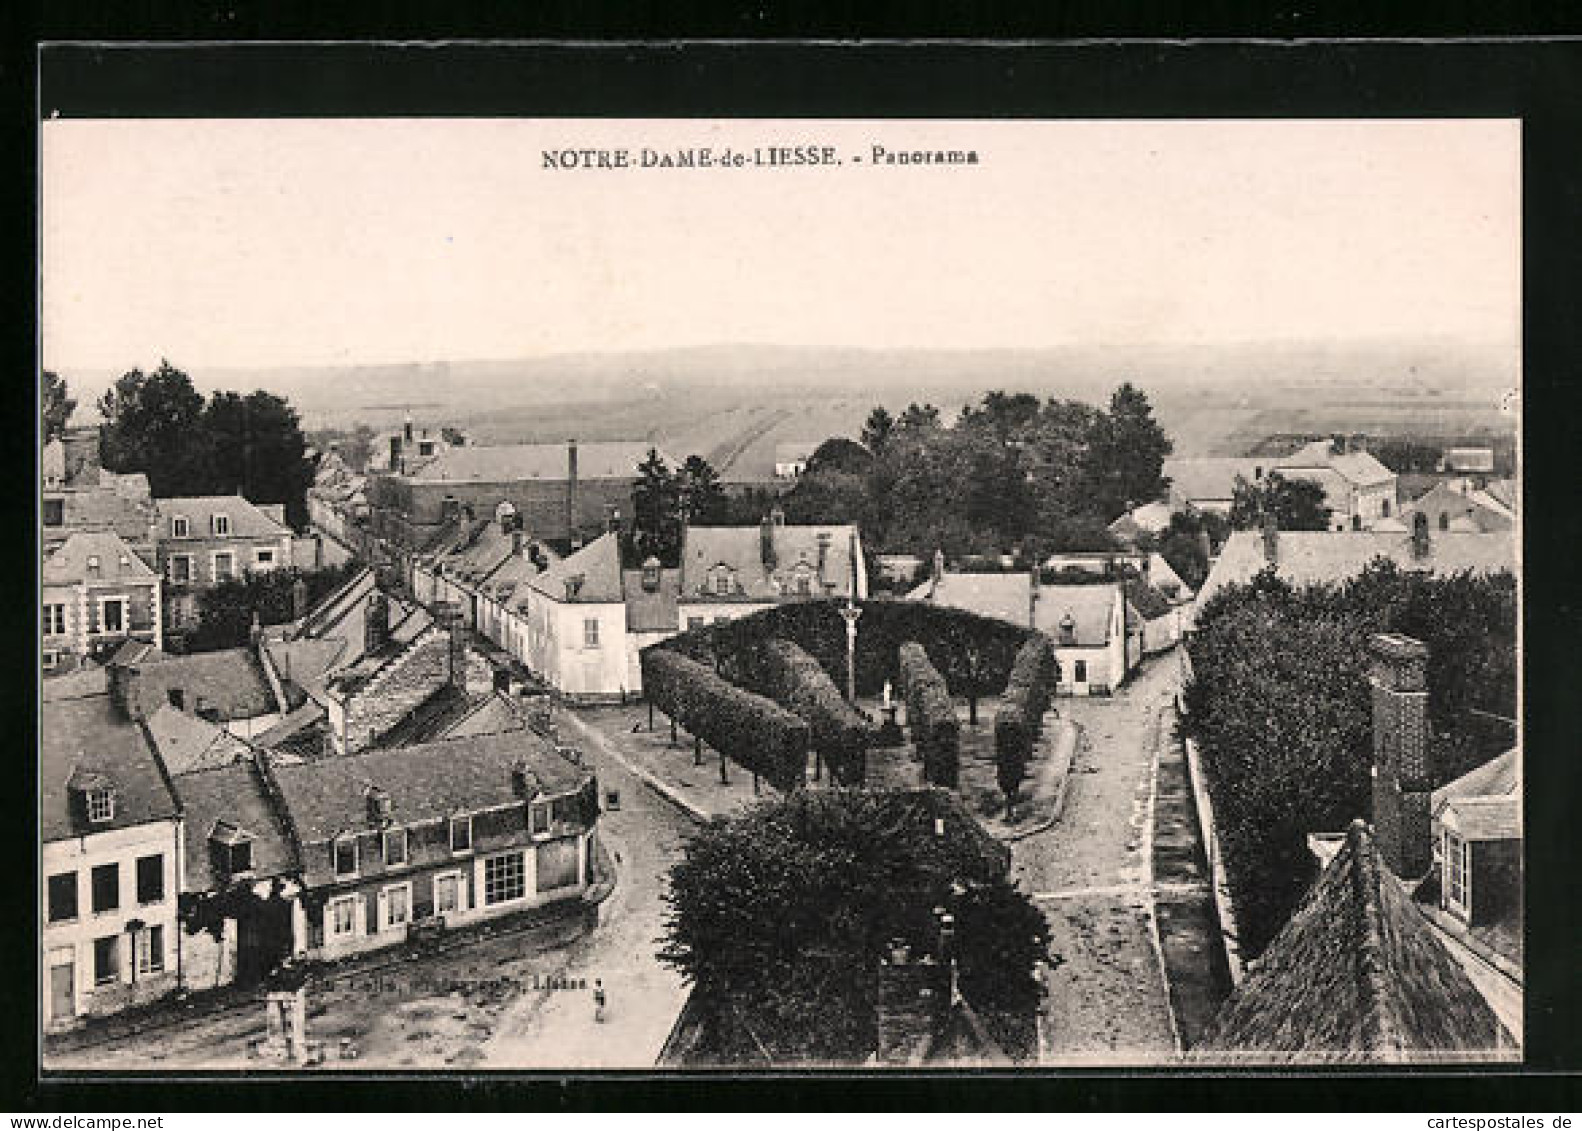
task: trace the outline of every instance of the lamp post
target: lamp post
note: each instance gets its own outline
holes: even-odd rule
[[[857,631],[857,622],[863,611],[855,605],[852,599],[848,596],[848,603],[839,610],[846,626],[847,656],[847,664],[846,695],[849,703],[855,703],[855,650]]]

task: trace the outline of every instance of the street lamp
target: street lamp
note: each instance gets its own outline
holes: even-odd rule
[[[855,651],[857,632],[857,622],[862,612],[848,595],[848,602],[840,611],[846,630],[847,654],[847,666],[846,693],[848,702],[855,703]]]

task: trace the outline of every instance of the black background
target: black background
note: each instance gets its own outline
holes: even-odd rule
[[[1013,8],[884,5],[839,9],[816,33],[828,43],[665,43],[144,45],[36,44],[37,39],[170,40],[533,35],[609,37],[583,6],[542,8],[531,30],[503,6],[465,5],[444,29],[422,5],[353,6],[264,26],[258,5],[194,5],[183,11],[107,5],[51,6],[6,57],[0,79],[23,112],[10,120],[12,253],[5,276],[13,377],[2,385],[15,421],[37,421],[25,374],[37,372],[34,346],[36,114],[81,117],[456,116],[1113,118],[1262,117],[1521,117],[1524,126],[1524,520],[1527,911],[1527,1074],[1421,1070],[1347,1076],[1108,1074],[769,1077],[655,1076],[306,1079],[256,1082],[220,1077],[183,1083],[36,1080],[36,938],[32,911],[14,917],[4,939],[12,1010],[2,1040],[13,1107],[63,1111],[269,1108],[650,1108],[680,1106],[824,1110],[869,1107],[1163,1108],[1577,1111],[1579,915],[1582,911],[1574,817],[1582,796],[1582,751],[1574,707],[1581,681],[1574,551],[1579,534],[1575,387],[1582,351],[1582,41],[1310,42],[1296,36],[1404,34],[1399,15],[1273,10],[1250,22],[1219,4],[1119,17],[1096,6],[1066,10],[1060,27]],[[6,791],[15,875],[27,876],[38,847],[33,824],[34,615],[27,599],[0,613],[17,635],[7,682],[14,784]],[[1576,15],[1452,5],[1411,34],[1577,30]],[[849,38],[944,31],[1000,36],[1150,35],[1149,42],[942,43],[852,42]],[[816,32],[761,7],[694,23],[690,34],[731,37]],[[17,526],[32,522],[33,459],[17,425],[11,513]],[[37,552],[17,553],[14,593],[35,585]],[[654,31],[654,11],[635,4],[627,28]],[[1258,41],[1204,42],[1174,38],[1236,33],[1267,37]]]

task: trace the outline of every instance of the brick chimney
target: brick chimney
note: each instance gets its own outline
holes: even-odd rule
[[[817,533],[817,579],[822,587],[825,580],[828,558],[832,537],[831,533],[824,531]]]
[[[762,564],[766,571],[771,571],[777,566],[777,556],[775,544],[774,528],[775,524],[771,513],[760,522],[760,551]]]
[[[371,654],[383,648],[389,639],[389,611],[388,600],[384,593],[376,590],[370,596],[365,607],[365,652]]]
[[[570,439],[567,445],[566,523],[568,540],[575,549],[579,544],[578,533],[579,493],[579,461],[577,440]]]
[[[1372,769],[1373,823],[1380,851],[1389,867],[1400,877],[1413,880],[1427,873],[1431,860],[1430,799],[1435,783],[1431,760],[1426,673],[1428,650],[1421,641],[1399,634],[1373,634],[1369,640],[1373,728],[1373,764]]]
[[[950,1004],[950,967],[928,955],[915,960],[909,947],[897,939],[889,945],[879,964],[876,1026],[877,1030],[877,1057],[880,1063],[901,1065],[919,1062],[943,1027]]]
[[[1277,564],[1279,559],[1279,532],[1275,516],[1266,513],[1262,519],[1261,529],[1263,552],[1266,562],[1271,565]]]
[[[109,696],[112,704],[123,718],[133,722],[143,720],[144,714],[140,699],[141,674],[135,666],[115,663],[107,665]]]
[[[1419,561],[1426,559],[1430,555],[1432,547],[1429,521],[1427,515],[1421,511],[1414,512],[1411,540],[1412,558]]]

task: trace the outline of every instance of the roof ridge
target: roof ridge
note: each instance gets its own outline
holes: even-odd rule
[[[1355,969],[1364,1010],[1363,1018],[1364,1038],[1369,1052],[1400,1052],[1403,1047],[1400,1032],[1387,1010],[1388,992],[1384,970],[1385,963],[1380,884],[1381,879],[1379,862],[1369,829],[1364,821],[1356,818],[1348,829],[1347,846],[1351,851],[1351,873],[1352,895],[1357,904],[1359,915]]]

